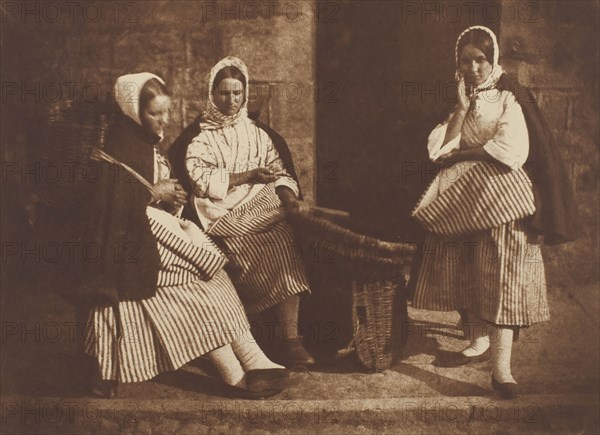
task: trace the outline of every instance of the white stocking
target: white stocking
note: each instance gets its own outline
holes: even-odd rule
[[[245,371],[260,369],[284,368],[284,367],[273,362],[266,356],[254,340],[252,336],[247,337],[250,334],[244,334],[230,344],[233,350],[233,351],[241,363],[244,370]]]
[[[507,328],[501,328],[490,325],[489,329],[492,358],[492,374],[498,383],[516,383],[516,382],[511,373],[511,356],[514,330]]]
[[[244,379],[244,371],[232,349],[231,345],[227,345],[209,352],[207,355],[210,360],[218,370],[224,382],[230,385],[237,385]]]
[[[468,322],[466,326],[470,328],[471,341],[468,347],[462,350],[462,352],[465,356],[472,357],[483,354],[490,346],[490,341],[488,335],[488,328],[487,323],[469,311],[468,316]]]

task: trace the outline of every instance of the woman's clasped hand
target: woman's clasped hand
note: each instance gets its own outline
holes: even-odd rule
[[[179,207],[185,205],[187,201],[187,194],[177,179],[163,179],[154,184],[155,196],[155,200],[165,202],[175,207]]]

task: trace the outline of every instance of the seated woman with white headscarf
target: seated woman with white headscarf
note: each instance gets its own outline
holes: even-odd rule
[[[299,294],[310,291],[303,265],[298,255],[291,228],[284,219],[286,211],[298,210],[302,205],[289,150],[283,139],[271,130],[248,117],[249,76],[245,63],[234,57],[227,57],[216,64],[210,72],[206,110],[181,136],[173,147],[184,150],[181,157],[193,197],[193,205],[201,224],[209,235],[225,245],[229,255],[230,262],[227,269],[248,313],[256,313],[271,309],[275,311],[279,324],[276,329],[276,337],[279,341],[276,349],[278,360],[287,366],[314,364],[314,359],[304,349],[298,327]]]
[[[241,397],[260,398],[281,392],[287,385],[288,372],[265,356],[253,339],[245,312],[233,285],[223,268],[227,261],[224,255],[196,225],[149,204],[165,206],[173,211],[186,199],[181,186],[169,177],[168,169],[157,148],[168,120],[171,101],[164,80],[148,72],[121,76],[115,84],[115,96],[120,112],[107,140],[104,151],[116,160],[129,166],[132,170],[102,162],[101,180],[94,187],[89,204],[86,231],[103,250],[102,261],[87,264],[86,284],[80,288],[80,294],[87,298],[89,311],[85,340],[85,351],[96,362],[97,372],[92,387],[92,394],[115,397],[117,382],[144,382],[163,372],[175,370],[199,356],[206,355],[218,370],[224,382]]]

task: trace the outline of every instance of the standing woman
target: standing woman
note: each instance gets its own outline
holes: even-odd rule
[[[253,340],[245,312],[233,285],[223,268],[227,259],[202,231],[191,222],[182,220],[151,204],[176,210],[186,198],[181,186],[170,178],[156,149],[168,120],[171,101],[164,80],[150,73],[141,73],[121,76],[115,84],[115,96],[120,112],[107,140],[105,152],[118,161],[132,167],[137,174],[115,165],[103,164],[100,169],[101,177],[90,199],[86,233],[91,234],[94,245],[102,248],[101,261],[87,265],[86,284],[81,290],[89,305],[89,317],[86,325],[85,350],[95,363],[97,373],[92,384],[92,394],[113,398],[116,394],[116,385],[121,382],[141,382],[152,378],[162,372],[175,370],[201,355],[206,355],[217,368],[224,382],[243,397],[260,398],[280,392],[286,385],[287,371],[267,358]]]
[[[282,138],[248,118],[249,75],[245,64],[239,58],[227,57],[216,64],[210,72],[207,107],[201,117],[184,136],[190,140],[179,139],[180,145],[186,147],[185,163],[193,195],[193,204],[201,224],[208,233],[226,246],[230,260],[228,270],[248,314],[274,309],[279,324],[276,329],[278,359],[287,366],[314,364],[314,359],[303,347],[298,327],[299,294],[310,291],[303,265],[297,253],[291,228],[285,221],[285,212],[300,208],[298,183],[295,179],[289,151]]]
[[[456,46],[458,104],[447,120],[435,128],[429,136],[428,147],[430,158],[443,168],[429,187],[413,214],[427,232],[413,300],[415,308],[443,311],[459,310],[467,313],[467,324],[472,328],[470,345],[441,363],[446,366],[458,366],[487,358],[491,347],[492,371],[492,386],[504,398],[517,397],[517,383],[511,372],[512,343],[519,329],[549,319],[544,266],[541,253],[539,236],[546,235],[546,244],[573,240],[574,208],[568,180],[549,138],[546,127],[530,94],[512,84],[498,63],[499,50],[494,33],[486,27],[475,26],[465,30],[459,37]],[[523,168],[526,163],[532,171],[528,174]]]

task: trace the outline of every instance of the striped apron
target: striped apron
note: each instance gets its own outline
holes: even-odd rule
[[[269,183],[249,201],[232,210],[216,222],[209,231],[210,236],[223,241],[229,262],[226,268],[248,313],[257,313],[276,305],[293,295],[309,291],[309,286],[299,250],[295,243],[291,227],[287,224],[281,202],[275,190],[274,183]]]
[[[97,359],[103,379],[117,380],[121,382],[141,382],[152,378],[162,372],[175,370],[192,360],[215,349],[230,343],[244,334],[250,334],[246,315],[231,281],[223,268],[227,261],[215,245],[196,245],[185,240],[149,215],[152,232],[156,238],[161,261],[156,296],[145,300],[120,302],[117,307],[97,307],[89,315],[85,335],[85,353]],[[211,244],[206,237],[206,243]]]
[[[443,192],[439,193],[438,186],[440,174],[428,189],[412,214],[427,231],[413,300],[414,308],[442,311],[465,309],[490,322],[501,325],[529,325],[547,320],[549,316],[544,266],[540,246],[528,233],[526,217],[532,215],[535,210],[531,182],[523,170],[513,170],[498,164],[480,162],[469,166],[466,171]]]

